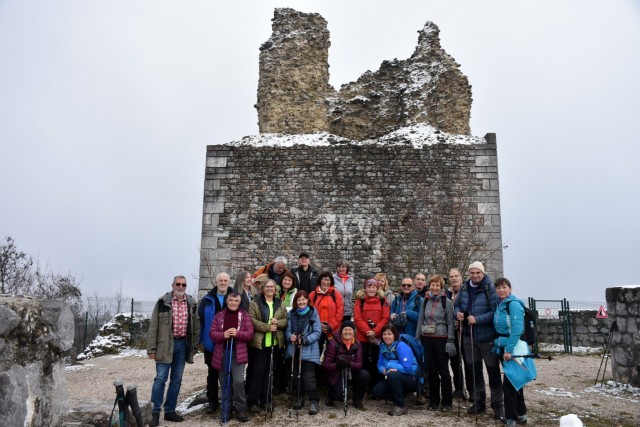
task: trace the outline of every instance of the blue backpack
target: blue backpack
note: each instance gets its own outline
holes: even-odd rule
[[[400,336],[400,341],[401,341],[408,345],[411,349],[417,364],[417,375],[420,383],[423,385],[426,377],[424,369],[425,369],[425,354],[424,349],[420,341],[413,336],[406,334],[402,333]]]

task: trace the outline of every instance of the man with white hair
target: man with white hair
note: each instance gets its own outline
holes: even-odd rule
[[[256,277],[262,274],[267,274],[269,278],[275,281],[279,285],[284,274],[287,270],[287,261],[286,257],[282,256],[277,256],[273,262],[267,264],[259,269],[253,273],[253,277]]]
[[[469,265],[468,272],[470,279],[464,283],[459,295],[454,301],[454,314],[463,329],[463,345],[465,361],[468,365],[468,372],[473,372],[472,385],[474,389],[472,396],[475,402],[468,410],[468,414],[477,414],[486,410],[486,393],[482,367],[483,360],[487,371],[491,395],[491,405],[497,419],[504,419],[504,409],[502,387],[499,364],[496,354],[492,352],[495,329],[493,325],[493,320],[497,305],[497,296],[495,287],[490,278],[485,272],[484,266],[481,262],[477,261]]]
[[[161,409],[164,401],[164,419],[168,421],[177,422],[183,421],[183,417],[176,413],[177,400],[180,390],[183,373],[186,363],[192,363],[199,342],[198,313],[196,301],[186,293],[187,282],[185,276],[180,275],[174,277],[172,284],[172,291],[168,292],[157,300],[152,313],[147,340],[147,353],[149,358],[155,361],[156,373],[151,393],[151,401],[153,405],[150,426],[158,426]],[[165,385],[169,378],[169,385],[164,397]]]
[[[208,368],[207,381],[207,393],[208,405],[207,412],[212,414],[218,409],[218,383],[219,379],[218,370],[212,367],[211,362],[215,344],[210,337],[210,331],[215,315],[226,308],[226,297],[230,282],[230,275],[224,272],[220,272],[216,277],[216,286],[212,289],[201,299],[198,310],[200,321],[200,348],[204,353],[204,361]]]

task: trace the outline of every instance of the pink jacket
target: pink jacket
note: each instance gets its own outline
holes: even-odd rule
[[[236,364],[242,364],[248,363],[248,356],[247,343],[252,339],[254,331],[253,324],[249,315],[245,310],[239,307],[238,310],[239,322],[239,326],[237,331],[237,335],[234,339],[235,347],[233,350],[236,354]],[[210,330],[210,334],[211,338],[214,343],[214,349],[211,364],[213,368],[219,370],[223,368],[222,357],[223,359],[223,351],[225,347],[224,328],[224,316],[227,308],[216,314]]]

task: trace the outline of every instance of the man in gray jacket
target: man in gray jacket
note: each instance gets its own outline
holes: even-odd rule
[[[151,400],[153,404],[151,426],[158,426],[160,412],[163,401],[166,380],[171,377],[164,404],[164,419],[168,421],[179,422],[184,418],[175,412],[185,363],[192,363],[199,341],[199,320],[196,301],[190,296],[186,294],[186,278],[180,275],[175,277],[172,284],[172,291],[159,298],[155,305],[151,319],[147,340],[147,351],[149,358],[156,362],[156,376],[152,387]]]

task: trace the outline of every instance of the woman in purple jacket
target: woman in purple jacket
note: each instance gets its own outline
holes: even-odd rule
[[[221,418],[224,423],[231,418],[232,401],[231,394],[233,398],[233,405],[236,411],[236,419],[241,422],[249,421],[245,396],[245,389],[243,384],[245,369],[248,362],[248,356],[247,343],[251,340],[254,330],[252,321],[248,313],[240,307],[242,296],[230,288],[226,298],[227,308],[218,313],[215,317],[210,330],[210,335],[215,344],[211,365],[219,371],[220,385],[223,391],[222,412]],[[231,374],[232,384],[230,382],[229,374]]]

